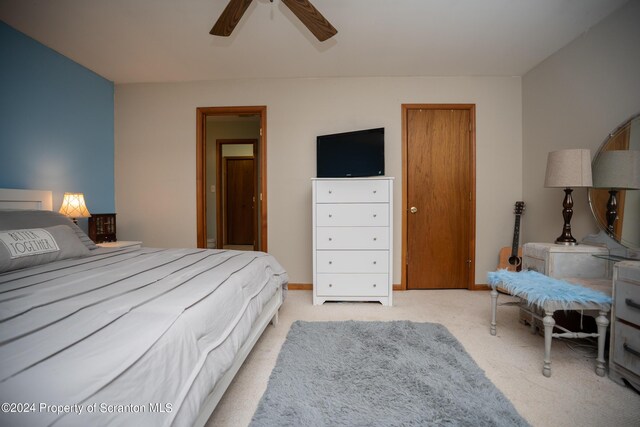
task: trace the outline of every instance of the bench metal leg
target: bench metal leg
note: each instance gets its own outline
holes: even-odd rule
[[[544,330],[544,343],[545,347],[544,352],[544,356],[543,375],[547,377],[551,377],[551,360],[550,355],[551,351],[552,335],[555,323],[553,316],[554,311],[545,311],[545,316],[543,320]]]
[[[599,311],[599,315],[596,319],[596,322],[598,330],[598,356],[596,360],[596,374],[599,376],[605,376],[605,368],[604,351],[606,335],[607,328],[609,324],[609,321],[606,316],[608,312],[604,311]]]
[[[496,335],[496,322],[497,302],[498,294],[497,290],[494,288],[490,291],[491,297],[491,315],[490,334],[494,336]]]

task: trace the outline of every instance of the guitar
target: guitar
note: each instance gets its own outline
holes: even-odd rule
[[[499,256],[499,262],[498,269],[506,269],[510,271],[521,271],[522,265],[522,249],[519,245],[520,220],[525,208],[525,203],[522,201],[517,201],[514,209],[515,217],[514,233],[511,247],[505,247],[501,249]]]

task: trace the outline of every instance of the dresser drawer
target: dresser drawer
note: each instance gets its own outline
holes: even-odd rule
[[[586,245],[569,246],[545,243],[527,243],[523,245],[523,269],[528,270],[533,270],[551,277],[558,278],[578,277],[581,278],[601,278],[610,277],[609,262],[605,259],[595,257],[594,255],[604,255],[608,253],[606,248],[594,246]]]
[[[388,274],[317,274],[317,289],[316,291],[319,296],[341,296],[345,297],[358,296],[385,296],[389,295]]]
[[[317,226],[385,226],[389,225],[389,205],[385,203],[377,204],[318,204],[316,210],[316,218]]]
[[[389,227],[316,227],[316,241],[317,249],[369,249],[373,250],[377,249],[382,250],[388,249],[389,245]]]
[[[317,251],[317,273],[387,273],[388,269],[389,251]]]
[[[615,317],[621,319],[633,324],[640,325],[640,286],[619,280],[615,284]]]
[[[315,182],[316,188],[316,203],[350,203],[383,202],[389,201],[389,186],[390,184],[388,180],[368,180],[349,179],[339,181],[325,180],[319,180]]]
[[[615,330],[615,335],[614,340],[615,344],[614,353],[614,362],[617,364],[622,366],[640,376],[640,330],[620,322],[617,322]]]
[[[640,262],[636,261],[624,261],[616,264],[617,268],[617,278],[624,281],[634,283],[640,288]]]

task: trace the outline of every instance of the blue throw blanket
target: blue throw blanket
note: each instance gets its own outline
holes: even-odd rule
[[[525,298],[530,304],[541,305],[548,301],[554,301],[559,302],[565,308],[572,303],[584,303],[611,304],[611,298],[603,293],[582,286],[571,284],[563,280],[555,279],[533,271],[511,272],[505,269],[494,272],[488,272],[488,281],[494,290],[497,285],[511,293],[512,295]]]

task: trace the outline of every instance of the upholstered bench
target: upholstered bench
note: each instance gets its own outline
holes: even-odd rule
[[[511,272],[504,270],[488,273],[488,281],[491,287],[491,318],[490,331],[491,335],[496,335],[496,322],[498,293],[496,289],[498,286],[513,296],[520,298],[520,307],[526,311],[534,318],[541,319],[544,326],[544,352],[543,375],[547,377],[551,377],[551,361],[550,356],[552,338],[576,338],[597,337],[598,345],[598,353],[596,361],[596,375],[605,376],[604,349],[607,329],[609,322],[607,316],[611,306],[611,297],[602,292],[583,285],[573,284],[563,280],[555,279],[533,271]],[[577,310],[584,311],[586,315],[590,315],[593,311],[597,326],[597,333],[572,332],[561,326],[556,325],[553,316],[554,312],[560,310]],[[565,332],[559,333],[553,333],[554,326]],[[588,285],[588,280],[582,283]],[[531,328],[535,328],[533,321]],[[542,317],[538,312],[544,313]]]

